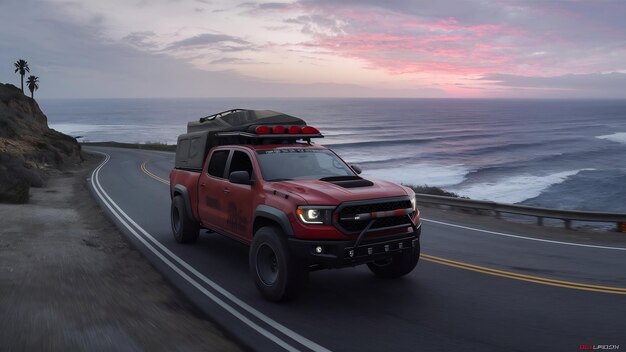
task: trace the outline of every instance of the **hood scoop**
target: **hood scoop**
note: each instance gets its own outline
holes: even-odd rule
[[[362,178],[358,176],[337,176],[333,177],[329,177],[321,178],[320,181],[325,181],[344,188],[349,188],[368,187],[373,186],[373,182]]]

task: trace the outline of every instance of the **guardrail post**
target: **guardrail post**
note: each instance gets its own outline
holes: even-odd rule
[[[573,222],[569,219],[565,219],[567,220],[564,220],[565,228],[569,230],[571,229],[571,222]]]
[[[537,219],[537,225],[539,226],[543,226],[544,222],[544,218],[540,216],[538,216]]]
[[[618,222],[617,225],[617,231],[620,232],[626,232],[626,222]]]

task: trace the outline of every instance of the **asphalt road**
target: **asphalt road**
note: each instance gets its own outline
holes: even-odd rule
[[[280,304],[266,302],[257,291],[247,271],[247,246],[214,233],[203,233],[195,245],[176,244],[171,233],[169,216],[170,204],[167,182],[174,158],[173,153],[90,147],[84,150],[102,152],[106,157],[88,180],[98,201],[120,228],[162,273],[203,311],[238,339],[253,349],[263,351],[299,350],[366,351],[578,351],[580,345],[617,345],[626,350],[626,245],[553,240],[544,241],[520,232],[483,231],[464,227],[463,223],[451,224],[449,219],[425,217],[422,235],[422,258],[416,270],[403,279],[392,281],[377,279],[364,267],[313,272],[305,293],[297,300]]]

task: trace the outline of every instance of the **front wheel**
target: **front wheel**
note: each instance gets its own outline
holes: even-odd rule
[[[390,279],[397,278],[409,274],[416,266],[418,262],[420,254],[420,249],[419,242],[417,242],[417,246],[412,249],[401,252],[387,259],[373,262],[367,264],[370,270],[378,277]]]
[[[190,214],[187,213],[185,206],[184,200],[182,196],[176,196],[172,199],[171,208],[171,222],[172,230],[175,240],[179,243],[194,243],[198,239],[199,233],[199,226],[198,222],[192,219]]]
[[[296,297],[300,292],[308,277],[308,270],[297,260],[290,253],[285,239],[281,231],[274,227],[263,227],[256,232],[250,248],[249,257],[249,269],[257,287],[265,298],[271,301],[276,302],[287,300]]]

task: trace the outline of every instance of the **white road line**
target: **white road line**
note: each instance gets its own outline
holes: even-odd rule
[[[534,241],[551,243],[556,244],[574,246],[601,249],[617,250],[626,251],[626,248],[620,247],[601,246],[559,241],[541,239],[530,237],[521,236],[486,230],[480,229],[459,225],[449,223],[445,222],[422,218],[423,221],[425,221],[443,225],[453,227],[480,232],[501,236]]]
[[[218,292],[246,311],[302,345],[314,351],[330,352],[331,351],[289,329],[248,305],[220,286],[203,275],[164,246],[129,217],[110,197],[104,190],[99,181],[99,172],[102,168],[110,159],[109,155],[101,152],[93,151],[105,156],[105,160],[92,172],[91,182],[96,192],[105,205],[112,213],[130,232],[167,265],[206,296],[250,327],[288,351],[298,351],[298,350],[267,330],[261,327],[244,316],[229,304],[207,290],[199,283],[177,267],[167,258],[158,251],[132,228],[129,224],[131,224],[172,259],[181,265]],[[122,219],[121,214],[126,220]]]

